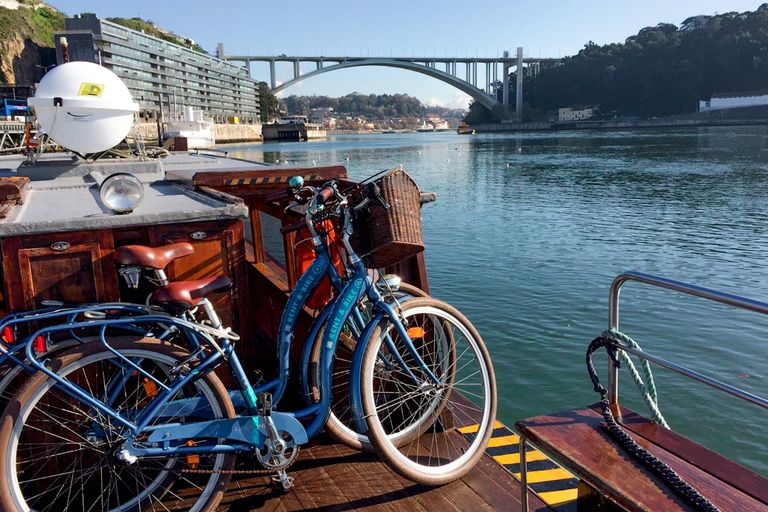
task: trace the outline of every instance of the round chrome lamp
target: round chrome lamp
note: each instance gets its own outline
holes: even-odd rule
[[[99,190],[99,195],[102,202],[106,207],[119,214],[126,214],[131,212],[139,205],[143,198],[144,194],[144,188],[140,180],[133,175],[128,173],[115,173],[106,178],[101,184]]]

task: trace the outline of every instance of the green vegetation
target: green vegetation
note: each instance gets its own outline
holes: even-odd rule
[[[718,15],[689,18],[679,28],[668,23],[642,29],[623,43],[600,46],[590,42],[577,55],[563,59],[562,65],[546,70],[537,77],[527,81],[524,90],[525,98],[533,108],[550,110],[573,105],[600,105],[602,112],[623,115],[662,116],[695,112],[698,100],[711,98],[712,94],[768,89],[768,4],[763,4],[756,11],[741,13],[731,12]]]
[[[142,31],[146,34],[184,47],[189,48],[200,53],[206,53],[200,46],[194,43],[189,39],[173,35],[166,31],[159,29],[150,21],[146,21],[137,17],[129,19],[123,18],[107,18],[107,20],[133,30]]]
[[[262,123],[269,123],[278,115],[278,101],[266,82],[259,82],[260,115],[260,119]]]
[[[0,6],[0,83],[5,84],[12,83],[16,85],[30,85],[40,78],[36,75],[37,65],[47,65],[56,60],[52,49],[54,45],[54,32],[64,30],[64,15],[41,4],[39,7],[22,7],[12,10]]]
[[[6,43],[18,34],[23,38],[31,40],[40,46],[52,48],[54,44],[54,32],[63,30],[65,15],[43,6],[36,8],[22,8],[11,10],[0,6],[0,48],[4,48]]]
[[[349,115],[362,116],[368,119],[383,119],[397,117],[423,117],[425,113],[425,108],[419,100],[406,94],[384,95],[352,93],[341,98],[330,98],[326,96],[291,96],[281,100],[289,114],[306,114],[310,108],[331,108],[340,115]]]
[[[316,109],[320,108],[333,109],[333,117],[337,119],[336,124],[337,129],[363,130],[370,129],[414,129],[419,125],[420,119],[425,116],[425,106],[417,99],[406,94],[384,95],[352,93],[340,98],[330,98],[326,96],[291,96],[280,100],[282,110],[290,114],[300,115],[309,113],[310,109]]]
[[[768,89],[768,4],[763,4],[753,12],[731,12],[713,16],[695,16],[684,21],[679,28],[669,23],[645,28],[624,42],[600,46],[590,41],[577,55],[564,58],[561,64],[545,70],[525,82],[523,120],[528,121],[540,114],[542,119],[550,119],[558,108],[573,106],[599,106],[604,117],[623,116],[664,116],[694,113],[700,100],[710,99],[713,94]],[[471,124],[499,121],[486,109],[474,101],[464,121]],[[510,82],[513,89],[516,80],[512,76]],[[511,90],[510,98],[516,94]]]

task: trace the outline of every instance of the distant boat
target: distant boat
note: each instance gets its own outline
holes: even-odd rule
[[[185,106],[183,109],[183,116],[181,119],[169,121],[168,126],[168,135],[172,137],[185,137],[187,140],[187,146],[189,149],[211,147],[215,145],[215,125],[211,119],[204,116],[202,111],[195,110],[191,107]]]
[[[474,134],[475,130],[470,126],[466,124],[463,124],[458,126],[457,131],[458,134]]]

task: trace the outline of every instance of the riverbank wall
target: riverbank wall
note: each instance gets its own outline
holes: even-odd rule
[[[646,119],[630,119],[626,118],[605,120],[564,121],[537,122],[519,123],[510,122],[478,124],[472,126],[478,133],[495,132],[582,130],[600,130],[689,127],[714,126],[768,125],[768,106],[729,109],[660,118]]]
[[[216,124],[215,127],[216,144],[254,142],[263,140],[262,128],[262,124]],[[159,129],[157,124],[152,122],[144,122],[137,125],[140,132],[146,144],[153,145],[159,145],[158,134]]]

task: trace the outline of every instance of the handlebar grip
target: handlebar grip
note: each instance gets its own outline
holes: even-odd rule
[[[297,222],[290,224],[281,227],[280,231],[283,235],[297,231],[302,228],[307,226],[306,222],[302,220],[302,221]]]
[[[334,195],[334,189],[329,186],[325,186],[319,191],[317,198],[317,204],[323,204]]]
[[[265,199],[266,202],[272,202],[276,201],[290,199],[293,195],[293,191],[291,187],[285,188],[285,190],[268,195]]]

